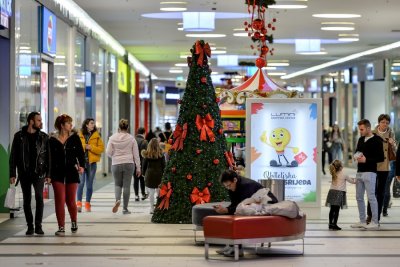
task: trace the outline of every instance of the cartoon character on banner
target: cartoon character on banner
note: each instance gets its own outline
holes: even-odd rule
[[[286,162],[286,167],[296,167],[300,164],[307,158],[306,154],[303,152],[297,154],[300,148],[287,146],[291,140],[291,135],[289,131],[284,128],[280,127],[273,130],[270,135],[268,141],[267,135],[267,131],[264,131],[261,137],[261,141],[266,144],[274,148],[277,154],[277,160],[270,160],[270,166],[275,167],[279,167],[283,166],[281,159],[282,157]],[[293,154],[296,154],[293,161],[289,162],[285,155],[285,149],[291,147]]]

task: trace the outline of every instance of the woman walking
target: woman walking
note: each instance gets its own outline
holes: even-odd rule
[[[150,209],[150,213],[152,214],[154,210],[154,204],[155,192],[157,189],[157,196],[158,194],[158,190],[161,180],[165,166],[165,159],[161,148],[159,142],[157,138],[153,138],[148,145],[147,149],[140,152],[143,157],[143,171],[145,178],[145,184],[149,191]]]
[[[85,170],[82,176],[82,179],[79,185],[77,193],[77,204],[78,212],[81,212],[82,208],[82,202],[83,190],[86,183],[86,194],[85,211],[90,213],[91,209],[91,200],[93,192],[93,186],[95,178],[97,168],[97,164],[100,160],[101,154],[104,150],[104,145],[95,125],[95,122],[93,118],[86,118],[82,124],[81,131],[80,130],[79,135],[85,154]]]
[[[330,141],[332,144],[331,146],[332,160],[343,160],[343,141],[339,127],[337,124],[334,124],[332,128],[332,131],[330,137]]]
[[[77,209],[75,201],[76,194],[79,181],[79,174],[82,174],[84,170],[82,166],[85,166],[84,152],[78,134],[72,130],[72,118],[68,115],[64,114],[57,117],[54,125],[56,129],[56,132],[52,134],[49,141],[50,145],[50,153],[51,157],[50,164],[50,175],[54,191],[55,203],[55,208],[58,225],[58,230],[54,235],[61,236],[65,236],[65,203],[67,206],[71,220],[71,232],[76,233],[78,229],[77,222]]]
[[[117,212],[120,205],[122,190],[123,192],[123,214],[128,214],[132,213],[128,210],[128,206],[130,195],[130,186],[132,179],[132,175],[135,171],[137,176],[141,176],[141,168],[138,148],[136,140],[132,135],[128,133],[129,125],[127,119],[120,119],[118,133],[113,134],[109,139],[106,150],[106,154],[112,159],[112,166],[111,168],[114,179],[115,187],[115,197],[116,201],[112,210],[114,214]]]

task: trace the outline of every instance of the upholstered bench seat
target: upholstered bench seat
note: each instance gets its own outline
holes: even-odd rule
[[[303,248],[302,253],[304,253],[304,236],[306,228],[306,217],[305,215],[301,218],[292,219],[281,216],[246,216],[224,215],[217,216],[208,216],[203,219],[203,227],[205,242],[205,258],[208,259],[209,244],[226,244],[233,245],[235,249],[235,260],[239,260],[239,245],[263,243],[301,239],[303,240]]]

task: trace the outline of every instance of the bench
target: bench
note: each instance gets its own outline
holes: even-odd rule
[[[302,239],[302,250],[301,255],[304,255],[304,236],[306,228],[306,217],[305,215],[301,218],[292,219],[281,216],[245,216],[223,215],[217,216],[208,216],[203,219],[203,227],[205,242],[205,258],[209,259],[209,244],[217,244],[234,245],[234,259],[239,260],[239,245],[264,243],[268,243],[268,247],[270,247],[272,242],[295,240]]]

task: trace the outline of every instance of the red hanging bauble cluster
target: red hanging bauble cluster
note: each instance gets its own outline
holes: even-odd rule
[[[268,7],[261,2],[263,1],[251,1],[247,0],[246,2],[248,6],[248,11],[251,15],[251,22],[244,21],[245,31],[248,32],[248,36],[258,45],[250,45],[251,49],[256,49],[259,54],[259,58],[264,58],[264,65],[260,60],[256,65],[260,68],[264,67],[266,63],[266,58],[268,54],[273,55],[274,49],[269,47],[268,44],[272,44],[273,39],[272,34],[269,34],[270,32],[275,31],[276,27],[274,25],[277,19],[273,18],[270,22],[266,23],[265,18],[265,12]],[[254,51],[254,55],[258,54]]]

